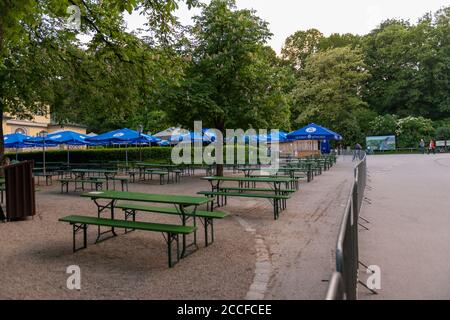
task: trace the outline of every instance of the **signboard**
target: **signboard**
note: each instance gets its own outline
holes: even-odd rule
[[[436,147],[445,147],[445,143],[446,141],[436,141]],[[447,140],[447,147],[448,145],[450,148],[450,140]]]
[[[396,140],[395,136],[391,135],[393,136],[376,136],[366,137],[366,144],[367,148],[373,151],[384,151],[395,150],[396,148]]]

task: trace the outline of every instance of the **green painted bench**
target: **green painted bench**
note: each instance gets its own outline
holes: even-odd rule
[[[126,221],[131,216],[134,222],[135,218],[136,211],[149,212],[166,214],[175,215],[181,215],[177,208],[165,207],[152,206],[135,204],[118,204],[114,207],[124,210]],[[195,217],[199,218],[204,226],[205,242],[206,247],[214,242],[214,228],[213,223],[214,219],[224,219],[227,215],[226,213],[217,211],[205,211],[197,210],[195,213]],[[209,243],[208,228],[209,226],[211,230],[211,240]],[[194,215],[191,213],[186,213],[186,216],[193,217]]]
[[[111,227],[125,229],[131,229],[144,231],[159,232],[163,233],[165,239],[168,247],[167,251],[168,253],[168,263],[170,268],[180,260],[179,243],[179,234],[185,235],[193,233],[197,228],[193,226],[187,226],[142,222],[122,220],[116,220],[93,217],[85,216],[72,215],[62,218],[58,221],[70,223],[73,227],[73,252],[74,252],[87,248],[87,229],[88,225]],[[83,247],[79,248],[76,247],[76,234],[82,232],[83,232]],[[176,260],[174,264],[172,260],[172,243],[176,242]]]
[[[98,181],[102,181],[108,183],[108,181],[112,181],[113,183],[113,189],[116,190],[115,183],[117,181],[119,181],[121,184],[121,191],[128,191],[128,188],[129,178],[125,177],[114,177],[106,179],[107,178],[99,177],[90,177],[89,179],[97,180]]]
[[[163,171],[156,169],[145,169],[144,176],[144,180],[145,178],[145,174],[146,174],[150,175],[150,179],[153,180],[153,175],[155,175],[159,176],[160,181],[160,185],[163,185],[165,180],[165,177],[168,176],[169,172],[167,171]]]
[[[275,191],[274,189],[270,188],[256,188],[235,187],[220,187],[219,191],[230,192],[236,191],[239,192],[270,192],[274,193]],[[296,192],[298,190],[294,189],[282,189],[278,190],[279,194],[284,195],[288,195]],[[286,199],[282,199],[282,208],[285,209],[287,204],[286,203]],[[226,198],[225,200],[225,205],[226,203]]]
[[[44,177],[47,186],[52,185],[52,183],[53,173],[49,172],[43,173],[45,172],[34,172],[33,175],[38,178],[38,182],[37,185],[40,185],[40,177]]]
[[[287,195],[280,195],[272,194],[264,193],[266,194],[260,193],[249,193],[235,192],[213,191],[215,192],[209,191],[201,191],[196,193],[199,194],[204,195],[211,198],[212,202],[211,206],[214,207],[214,197],[218,197],[218,206],[222,206],[227,203],[227,197],[235,197],[256,198],[267,199],[273,204],[274,214],[274,219],[276,220],[279,218],[280,204],[283,200],[287,200],[291,197]],[[223,198],[220,204],[219,197]]]
[[[69,185],[70,183],[74,183],[74,192],[80,190],[84,191],[84,184],[86,183],[91,184],[91,190],[95,184],[95,190],[98,191],[103,189],[103,185],[105,181],[98,179],[91,179],[93,178],[87,179],[83,179],[65,178],[57,180],[61,183],[61,192],[62,194],[65,186],[67,194],[69,191]],[[78,188],[76,184],[81,183],[81,188]]]

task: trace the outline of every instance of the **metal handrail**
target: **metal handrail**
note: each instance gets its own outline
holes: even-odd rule
[[[336,247],[336,273],[341,277],[341,281],[332,280],[337,277],[334,273],[329,285],[327,297],[328,300],[333,300],[328,298],[353,300],[357,299],[358,268],[359,264],[358,239],[358,223],[359,213],[364,196],[364,192],[366,184],[367,172],[366,155],[362,159],[357,165],[354,170],[354,179],[350,193],[348,197],[343,217],[340,226]],[[336,294],[341,290],[338,286],[342,286],[343,294]]]
[[[346,296],[345,297],[344,285],[341,273],[337,272],[334,272],[330,280],[330,284],[327,292],[325,300],[345,300]]]

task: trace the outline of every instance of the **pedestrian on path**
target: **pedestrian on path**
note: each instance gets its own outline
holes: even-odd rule
[[[361,159],[361,154],[362,146],[358,143],[356,143],[354,152],[352,161],[354,161],[357,157],[357,159]]]
[[[435,154],[436,144],[434,140],[432,139],[431,139],[429,144],[428,153],[428,154],[432,153]]]
[[[419,144],[420,150],[421,153],[424,154],[425,154],[425,143],[424,139],[421,139]]]

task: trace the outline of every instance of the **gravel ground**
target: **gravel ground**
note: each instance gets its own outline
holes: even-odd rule
[[[219,209],[231,214],[228,218],[215,223],[215,243],[211,246],[204,248],[203,232],[199,232],[200,250],[184,259],[172,269],[167,268],[166,245],[160,233],[134,232],[94,245],[97,228],[89,227],[88,232],[88,249],[72,254],[72,230],[68,224],[58,222],[58,218],[71,214],[96,215],[96,207],[90,199],[82,198],[77,194],[60,194],[57,181],[50,187],[41,186],[37,195],[37,216],[26,221],[6,223],[0,223],[0,268],[3,272],[0,282],[0,299],[245,299],[250,287],[255,288],[255,265],[259,264],[257,248],[262,248],[265,253],[263,258],[272,266],[268,285],[262,295],[270,299],[322,299],[325,295],[327,284],[321,280],[328,279],[334,266],[333,252],[343,208],[341,207],[352,177],[351,162],[341,161],[331,170],[318,177],[311,183],[301,182],[300,190],[288,202],[288,209],[282,213],[278,221],[273,220],[272,206],[265,200],[230,198],[226,207]],[[182,178],[181,183],[161,186],[156,182],[130,184],[130,191],[153,193],[184,194],[194,195],[199,190],[209,190],[209,184],[196,176]],[[81,290],[67,290],[66,285],[67,276],[66,268],[71,265],[78,265],[81,269]],[[140,214],[139,219],[143,221],[178,222],[176,217],[153,214]],[[244,226],[254,228],[252,233]]]

